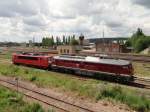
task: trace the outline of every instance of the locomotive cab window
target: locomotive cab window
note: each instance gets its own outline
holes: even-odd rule
[[[22,59],[29,60],[38,60],[38,58],[37,57],[33,57],[23,56],[18,56],[18,59]]]
[[[123,66],[124,69],[128,69],[128,66]]]

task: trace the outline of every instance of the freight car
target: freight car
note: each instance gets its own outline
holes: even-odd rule
[[[108,79],[108,78],[114,80],[126,82],[127,81],[133,81],[133,70],[131,62],[123,60],[109,59],[102,59],[98,57],[82,56],[72,56],[68,55],[52,56],[46,56],[30,54],[14,54],[12,60],[14,64],[21,64],[35,66],[40,68],[49,69],[66,72],[70,72],[74,74],[78,74],[92,77]]]

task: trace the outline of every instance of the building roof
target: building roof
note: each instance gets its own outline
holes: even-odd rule
[[[96,63],[108,64],[113,65],[128,65],[131,63],[128,61],[124,60],[110,59],[102,59],[98,57],[93,57],[89,56],[85,57],[87,56],[83,57],[85,56],[75,56],[63,55],[61,56],[55,56],[54,59],[64,60],[79,61],[85,62]]]
[[[99,43],[106,42],[119,41],[128,40],[130,38],[122,37],[114,37],[110,38],[96,38],[88,39],[90,43],[97,43],[98,42]]]

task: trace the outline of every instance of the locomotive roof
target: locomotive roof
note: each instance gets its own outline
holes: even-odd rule
[[[41,55],[37,54],[39,55],[33,54],[19,54],[15,53],[15,55],[20,56],[33,57],[51,57],[47,55]]]
[[[102,59],[98,57],[94,57],[88,56],[87,57],[81,56],[54,56],[54,59],[66,60],[77,61],[89,62],[94,63],[101,63],[105,64],[118,65],[126,65],[130,64],[130,62],[125,60],[123,60],[117,59],[119,60],[115,59]]]

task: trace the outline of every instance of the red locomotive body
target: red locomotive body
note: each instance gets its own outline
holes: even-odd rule
[[[63,68],[71,70],[78,72],[85,73],[83,74],[89,75],[89,73],[100,73],[109,74],[115,76],[121,76],[126,77],[124,76],[132,77],[133,73],[133,71],[132,64],[130,62],[123,60],[107,59],[101,59],[97,57],[89,57],[73,56],[57,56],[53,57],[52,67],[56,67]]]
[[[62,71],[67,71],[83,75],[92,76],[100,76],[100,74],[106,76],[113,76],[113,79],[124,78],[123,80],[126,81],[133,80],[133,71],[132,64],[128,61],[123,60],[107,59],[102,59],[98,57],[92,57],[86,56],[88,57],[80,56],[71,56],[67,55],[57,56],[51,56],[40,55],[36,55],[32,53],[27,53],[29,54],[13,54],[12,60],[14,64],[21,64],[25,65],[34,66],[39,68],[48,69],[53,69]]]
[[[13,54],[12,61],[14,64],[21,64],[25,65],[34,66],[40,68],[47,69],[49,66],[49,59],[50,57],[49,56],[35,55],[31,53],[27,53],[29,54]]]

